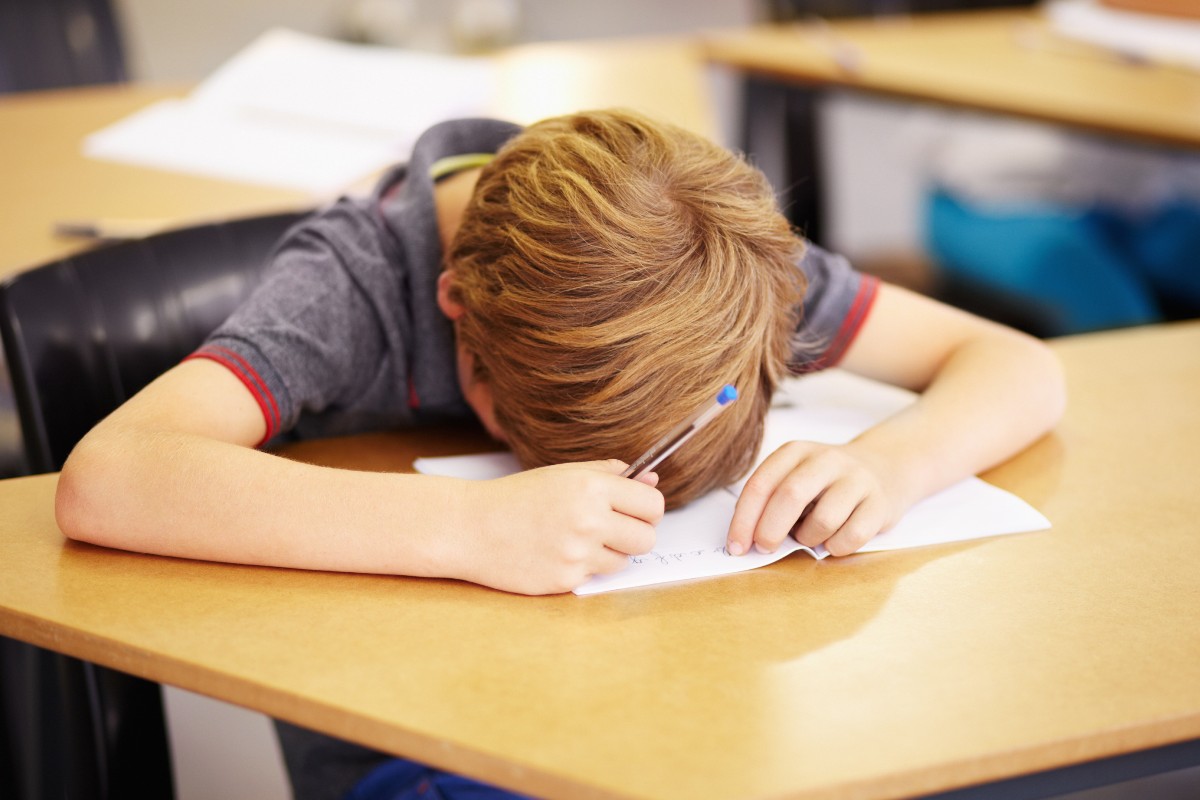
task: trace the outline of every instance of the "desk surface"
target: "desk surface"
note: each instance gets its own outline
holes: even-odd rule
[[[1028,499],[1054,522],[1052,531],[817,562],[798,554],[750,574],[587,597],[521,598],[457,582],[237,567],[123,553],[64,541],[52,520],[53,475],[0,482],[0,632],[525,791],[557,797],[687,798],[892,797],[934,791],[1200,737],[1200,625],[1200,549],[1194,479],[1200,472],[1200,322],[1068,338],[1054,343],[1066,366],[1072,403],[1058,431],[984,477]],[[383,434],[307,445],[292,457],[377,469],[406,468],[415,454],[471,450],[477,438]]]
[[[83,158],[80,148],[84,137],[157,100],[186,93],[184,88],[130,86],[44,92],[0,97],[0,168],[5,191],[0,194],[0,280],[24,268],[58,258],[92,245],[88,240],[55,236],[54,222],[66,220],[126,219],[179,224],[309,206],[315,200],[300,192],[231,182]],[[717,129],[708,97],[698,45],[687,40],[648,39],[536,44],[510,48],[495,57],[499,76],[494,115],[524,123],[581,109],[619,105],[641,110],[713,137]]]
[[[1054,36],[1040,16],[1032,12],[1004,10],[918,16],[909,18],[841,20],[825,24],[780,25],[712,35],[706,39],[705,52],[712,61],[782,81],[840,87],[1028,117],[1113,134],[1195,147],[1200,145],[1200,72],[1169,66],[1131,65],[1098,48]]]

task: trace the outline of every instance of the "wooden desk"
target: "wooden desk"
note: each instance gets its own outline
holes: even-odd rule
[[[1037,12],[1005,10],[965,12],[900,18],[859,19],[830,22],[826,27],[807,24],[773,26],[707,37],[704,47],[708,59],[750,73],[788,82],[839,87],[1003,113],[1141,139],[1200,147],[1200,73],[1170,66],[1130,64],[1089,45],[1055,37]],[[857,56],[840,61],[836,56],[840,48]]]
[[[944,790],[1200,737],[1200,625],[1200,543],[1195,485],[1200,469],[1200,322],[1068,338],[1054,343],[1068,373],[1071,407],[1057,432],[985,477],[1029,500],[1053,521],[1051,532],[816,562],[798,555],[744,575],[589,597],[517,597],[457,582],[238,567],[124,553],[64,541],[52,519],[53,475],[0,482],[0,633],[212,696],[520,790],[553,797],[674,798],[885,798]],[[414,454],[471,449],[471,433],[453,440],[427,434],[385,434],[307,446],[293,456],[378,469],[406,467]]]
[[[1131,65],[1099,48],[1054,36],[1039,13],[1006,10],[966,12],[898,18],[840,20],[831,23],[767,26],[707,36],[704,51],[712,62],[736,69],[751,79],[745,102],[748,149],[761,160],[779,187],[793,187],[799,179],[807,190],[794,196],[797,215],[820,218],[816,205],[819,164],[813,130],[812,90],[842,89],[1018,116],[1146,142],[1200,147],[1200,73],[1163,65]],[[808,90],[808,94],[783,91],[787,88]]]
[[[249,185],[84,158],[80,150],[84,137],[159,99],[186,94],[184,87],[151,87],[131,85],[0,96],[0,171],[5,183],[0,201],[0,278],[93,245],[87,240],[55,236],[54,223],[61,220],[127,219],[161,221],[182,225],[210,219],[308,207],[316,201],[302,192]],[[496,56],[499,90],[491,114],[523,123],[582,109],[620,105],[637,109],[712,137],[717,127],[708,99],[698,44],[680,39],[649,39],[537,44],[514,47]]]
[[[129,85],[0,96],[0,173],[6,177],[4,191],[0,193],[0,229],[4,232],[0,252],[0,279],[27,267],[54,260],[95,244],[87,239],[55,236],[54,225],[59,220],[119,219],[185,221],[209,219],[304,207],[312,202],[303,193],[235,183],[84,158],[81,149],[84,137],[158,100],[185,93],[180,89]]]

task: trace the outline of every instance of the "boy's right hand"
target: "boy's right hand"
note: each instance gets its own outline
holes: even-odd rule
[[[627,465],[617,460],[610,460],[548,466],[489,481],[470,482],[466,488],[469,518],[463,552],[458,553],[467,580],[503,590],[525,594],[547,594],[571,591],[593,575],[617,572],[628,564],[628,555],[648,553],[655,543],[655,529],[664,512],[664,496],[656,489],[657,475],[650,473],[633,480],[620,476]]]

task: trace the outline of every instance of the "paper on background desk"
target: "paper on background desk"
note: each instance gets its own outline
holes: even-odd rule
[[[282,29],[269,31],[223,65],[185,99],[161,101],[85,138],[84,152],[87,156],[238,181],[302,190],[316,197],[331,196],[380,169],[407,158],[418,135],[437,121],[485,113],[493,101],[496,82],[493,65],[485,59],[457,57],[334,41]]]
[[[1162,14],[1142,13],[1104,6],[1095,0],[1053,0],[1045,4],[1045,11],[1052,30],[1064,36],[1108,48],[1135,61],[1161,62],[1200,71],[1200,21]]]
[[[654,552],[630,558],[630,565],[618,574],[594,577],[574,591],[580,595],[739,572],[765,566],[801,549],[819,560],[828,555],[823,546],[809,549],[789,537],[775,554],[754,551],[734,558],[724,550],[726,534],[742,483],[710,493],[683,508],[667,513],[658,527]],[[834,369],[786,382],[768,416],[760,460],[788,440],[806,440],[832,444],[843,443],[912,402],[914,394]],[[873,538],[859,552],[877,552],[1047,529],[1050,521],[1020,498],[976,478],[969,478],[914,505],[895,527]],[[415,460],[418,472],[473,479],[492,479],[520,471],[515,458],[507,452]]]

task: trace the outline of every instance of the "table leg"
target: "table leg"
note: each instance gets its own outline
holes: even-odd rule
[[[770,79],[747,76],[742,94],[743,148],[753,163],[763,171],[774,186],[785,215],[808,239],[821,243],[824,232],[822,174],[822,154],[818,131],[819,90],[814,87],[787,85]]]

